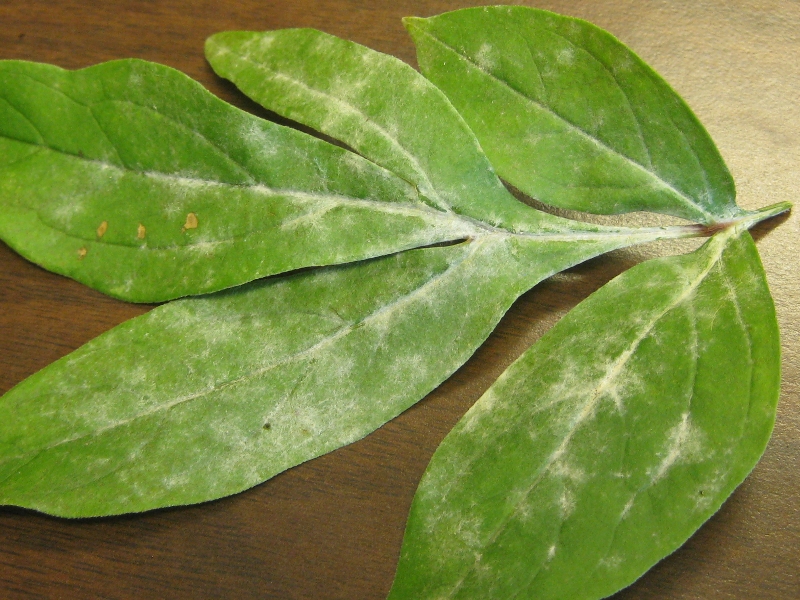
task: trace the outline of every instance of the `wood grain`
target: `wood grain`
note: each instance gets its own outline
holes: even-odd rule
[[[545,282],[521,298],[473,359],[426,399],[366,439],[291,470],[241,495],[206,504],[117,518],[68,521],[10,508],[0,508],[0,598],[198,598],[379,599],[389,592],[406,516],[418,480],[438,442],[504,368],[579,300],[636,261],[681,246],[664,244],[634,251],[612,253]],[[740,203],[749,208],[796,197],[800,171],[800,60],[800,5],[790,1],[689,2],[582,1],[540,2],[535,5],[586,18],[615,33],[661,72],[687,100],[710,130],[738,181]],[[202,2],[107,1],[103,2],[6,0],[0,4],[0,57],[43,61],[74,69],[114,58],[137,57],[168,64],[189,74],[226,100],[258,114],[266,114],[213,74],[202,56],[204,38],[218,30],[313,26],[413,62],[414,50],[398,19],[408,14],[426,16],[476,3],[429,0],[425,2],[333,0]],[[800,414],[798,361],[800,288],[797,264],[798,219],[794,215],[758,229],[759,245],[778,308],[784,352],[783,392],[775,433],[763,461],[717,515],[680,550],[615,598],[628,600],[659,599],[733,600],[800,598]],[[111,300],[72,281],[38,269],[0,243],[0,393],[105,330],[150,308]]]

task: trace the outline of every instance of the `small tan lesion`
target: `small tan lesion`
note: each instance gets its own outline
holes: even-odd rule
[[[108,223],[107,221],[103,221],[98,227],[96,231],[97,235],[98,238],[102,238],[106,232],[108,228]]]
[[[182,229],[183,232],[190,229],[196,229],[198,226],[198,220],[196,214],[192,212],[187,214],[185,223]]]
[[[146,228],[143,224],[139,223],[137,230],[137,238],[141,240],[145,239],[146,233]]]
[[[86,256],[88,251],[86,247],[82,247],[77,251],[78,259],[81,260]]]

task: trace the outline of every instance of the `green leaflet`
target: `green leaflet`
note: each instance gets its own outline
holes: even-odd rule
[[[292,466],[363,437],[425,396],[466,361],[517,297],[543,278],[597,254],[636,242],[636,238],[600,236],[597,240],[540,240],[510,236],[491,236],[447,247],[416,250],[363,263],[318,270],[254,283],[211,296],[174,301],[117,327],[19,384],[0,399],[0,502],[70,517],[107,515],[210,500],[244,490]]]
[[[732,229],[717,235],[693,254],[650,261],[627,271],[574,309],[506,371],[469,412],[439,447],[414,499],[395,583],[390,598],[519,598],[588,600],[604,597],[633,582],[658,560],[678,548],[720,505],[756,464],[769,438],[774,420],[780,380],[780,350],[775,312],[758,255],[749,234]]]
[[[476,227],[425,204],[413,187],[361,157],[297,131],[256,118],[222,102],[186,76],[165,66],[125,59],[71,72],[47,65],[17,61],[0,61],[0,237],[26,258],[116,297],[146,303],[221,289],[267,275],[306,266],[345,262],[472,235]]]
[[[725,221],[744,214],[736,205],[734,183],[711,138],[682,99],[646,64],[610,34],[585,21],[527,7],[497,6],[459,10],[427,19],[408,18],[404,21],[417,47],[420,69],[445,93],[472,128],[499,174],[524,192],[554,206],[607,214],[644,210],[665,213],[704,223]]]
[[[556,223],[552,217],[523,205],[508,192],[497,177],[473,134],[441,91],[401,60],[313,29],[289,29],[269,32],[230,31],[214,35],[206,41],[206,56],[216,73],[232,81],[247,95],[270,110],[307,125],[344,142],[364,156],[415,185],[432,206],[513,231],[535,231],[550,223]]]

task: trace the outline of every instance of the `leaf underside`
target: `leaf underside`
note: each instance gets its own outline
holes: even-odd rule
[[[407,18],[404,22],[416,45],[420,68],[450,99],[476,135],[499,174],[523,192],[553,206],[605,214],[644,210],[669,214],[704,223],[722,222],[744,214],[735,204],[735,184],[711,138],[685,103],[658,74],[609,33],[583,20],[525,7],[496,6],[458,10],[427,19]]]
[[[754,466],[764,450],[774,422],[780,380],[778,331],[774,310],[758,255],[749,233],[721,233],[693,254],[649,261],[627,271],[577,306],[500,377],[439,446],[415,496],[391,598],[475,598],[598,599],[632,583],[656,562],[676,549],[714,512]]]

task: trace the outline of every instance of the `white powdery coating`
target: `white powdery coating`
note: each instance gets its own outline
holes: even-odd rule
[[[496,57],[494,48],[488,43],[484,42],[476,52],[474,58],[475,62],[485,71],[492,71],[496,66]]]
[[[653,471],[651,484],[655,484],[664,477],[670,468],[677,464],[693,461],[699,458],[703,458],[703,441],[704,435],[702,431],[692,424],[690,413],[686,412],[681,416],[681,421],[668,432],[668,443],[662,454],[662,460]]]
[[[697,364],[699,348],[695,309],[698,286],[717,271],[725,240],[714,240],[702,254],[704,260],[677,267],[671,264],[665,269],[662,285],[667,292],[659,304],[632,316],[626,327],[604,332],[604,346],[617,349],[613,355],[605,356],[598,349],[600,364],[561,361],[552,365],[542,357],[528,364],[521,361],[507,370],[467,414],[457,433],[471,440],[459,457],[438,464],[439,468],[428,472],[420,488],[419,497],[429,508],[421,523],[434,540],[441,536],[445,545],[431,545],[446,555],[461,556],[461,576],[447,585],[450,598],[491,565],[482,565],[488,546],[507,545],[501,538],[514,522],[513,531],[530,531],[535,537],[548,528],[532,519],[533,510],[543,510],[561,522],[583,513],[580,503],[586,500],[584,488],[594,480],[595,462],[604,462],[602,446],[587,454],[573,443],[580,430],[590,433],[603,408],[602,420],[635,420],[641,410],[648,412],[653,405],[647,398],[648,384],[640,372],[636,358],[640,352],[652,352],[658,345],[648,345],[666,318],[692,331],[688,345],[689,361]],[[481,485],[469,478],[479,459],[491,448],[491,456],[501,455],[506,438],[512,446],[525,442],[506,435],[509,421],[526,428],[532,449],[551,448],[530,479],[502,493],[486,499],[496,508],[481,515],[481,503],[456,511],[448,508],[452,496],[463,502],[472,495],[469,488]],[[651,449],[653,464],[635,478],[645,478],[640,490],[621,501],[619,521],[628,518],[640,493],[666,479],[676,466],[706,460],[705,433],[691,419],[691,386],[673,402],[689,404],[660,442]],[[570,346],[593,346],[594,331],[580,330],[566,339]],[[461,535],[447,541],[451,533],[466,526],[471,530],[480,529],[482,544],[479,548]],[[597,559],[604,570],[619,570],[625,560],[613,551]],[[542,568],[548,568],[558,551],[558,533],[553,531],[544,555]],[[525,381],[524,373],[534,365],[548,374],[541,380]],[[626,470],[610,474],[621,486],[634,475]],[[723,485],[725,475],[720,473],[709,486],[709,494]],[[563,348],[555,343],[546,356],[559,356]],[[701,496],[698,505],[710,502]],[[453,451],[447,446],[448,458]]]

